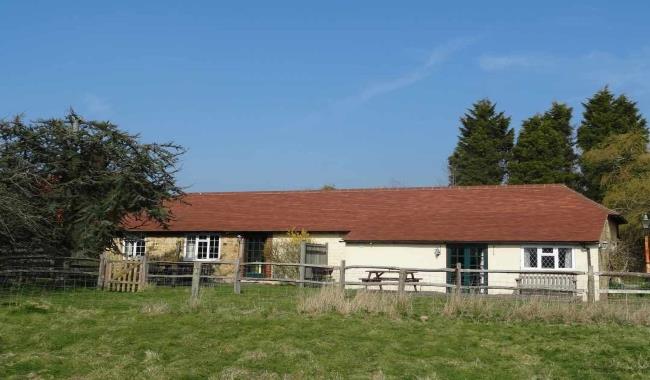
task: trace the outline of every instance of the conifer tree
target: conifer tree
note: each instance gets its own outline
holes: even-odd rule
[[[616,135],[631,133],[636,133],[646,144],[648,140],[648,133],[646,120],[642,117],[635,103],[623,95],[616,97],[605,87],[583,103],[585,110],[583,114],[583,120],[577,132],[577,145],[583,154],[591,150],[600,148]],[[587,196],[597,201],[602,201],[604,194],[602,179],[606,173],[603,168],[589,164],[581,158],[580,163],[582,175],[582,189]]]
[[[514,148],[512,160],[509,164],[509,183],[513,184],[536,183],[563,183],[571,186],[575,185],[576,175],[574,169],[576,157],[573,148],[571,120],[572,109],[564,104],[554,102],[549,110],[542,114],[536,115],[524,121]]]
[[[171,216],[166,204],[184,194],[175,177],[178,160],[184,149],[174,143],[150,144],[141,142],[138,136],[123,131],[110,122],[87,121],[71,111],[64,119],[48,119],[25,124],[20,117],[8,121],[0,120],[0,251],[43,249],[62,255],[96,256],[114,244],[114,238],[123,232],[122,221],[129,215],[146,216],[165,227]]]
[[[507,171],[507,164],[510,157],[515,133],[509,128],[510,118],[495,110],[496,105],[487,99],[477,101],[460,120],[461,123],[459,141],[457,146],[448,161],[450,185],[473,185],[500,184],[504,181]]]

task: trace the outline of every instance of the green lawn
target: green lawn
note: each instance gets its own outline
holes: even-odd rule
[[[402,318],[360,314],[349,316],[330,314],[315,316],[300,315],[296,310],[297,289],[280,286],[276,287],[247,287],[241,296],[232,295],[230,288],[203,289],[200,306],[192,309],[188,304],[189,288],[156,288],[140,293],[114,293],[86,290],[35,295],[0,296],[0,378],[144,378],[167,379],[190,378],[432,378],[637,378],[650,377],[650,328],[637,326],[486,322],[447,318],[432,314],[428,298],[417,299],[413,314]]]

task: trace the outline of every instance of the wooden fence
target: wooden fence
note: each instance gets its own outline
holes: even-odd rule
[[[127,292],[141,291],[149,282],[158,283],[164,279],[166,285],[192,285],[192,295],[198,296],[199,288],[207,284],[232,284],[235,294],[241,293],[241,283],[283,283],[301,286],[313,286],[334,285],[342,289],[377,286],[379,284],[352,280],[351,270],[382,270],[396,272],[396,277],[382,281],[382,285],[391,286],[400,293],[412,286],[422,289],[441,289],[447,293],[460,293],[464,292],[485,293],[490,290],[510,291],[510,294],[518,294],[523,288],[514,281],[510,284],[493,284],[480,285],[464,284],[461,280],[463,273],[504,274],[532,276],[538,274],[542,277],[555,276],[562,277],[561,284],[575,283],[571,278],[582,276],[584,288],[573,286],[567,289],[563,284],[559,289],[557,283],[545,281],[527,282],[524,288],[548,292],[567,291],[575,296],[584,295],[587,301],[594,302],[597,294],[626,295],[648,295],[650,301],[650,274],[634,272],[616,272],[606,271],[596,272],[591,268],[587,271],[527,270],[488,270],[453,268],[411,268],[369,265],[347,265],[344,260],[337,266],[306,263],[241,262],[237,260],[227,260],[204,262],[178,262],[148,261],[146,257],[138,258],[127,258],[105,254],[100,259],[60,257],[42,255],[24,256],[0,256],[0,284],[52,283],[62,288],[62,284],[87,283],[92,282],[100,289]],[[297,278],[247,277],[242,269],[248,265],[262,265],[282,267],[298,267]],[[427,281],[409,282],[409,272],[452,274],[454,281]],[[205,269],[223,266],[230,266],[231,271],[226,275]],[[637,278],[638,282],[622,281],[616,287],[613,278]],[[321,273],[317,279],[309,273]],[[172,271],[157,270],[164,266]],[[175,272],[179,268],[185,268],[179,272]]]
[[[94,287],[98,274],[99,260],[91,258],[67,257],[41,254],[31,255],[27,254],[18,256],[10,255],[0,255],[0,286],[16,286],[29,285],[55,289],[79,287]]]

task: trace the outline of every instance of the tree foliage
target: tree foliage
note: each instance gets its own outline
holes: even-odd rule
[[[518,136],[517,142],[512,151],[512,160],[509,164],[509,183],[514,184],[539,183],[563,183],[574,187],[576,180],[575,165],[576,157],[573,147],[572,128],[570,122],[572,113],[572,109],[566,105],[554,102],[549,110],[542,114],[538,114],[524,121]]]
[[[501,184],[506,177],[507,167],[514,141],[514,131],[509,127],[510,119],[501,112],[495,112],[496,105],[486,98],[473,104],[472,108],[460,119],[461,123],[459,141],[457,146],[448,160],[450,185],[472,185]]]
[[[640,223],[641,215],[650,210],[650,154],[647,149],[647,144],[644,138],[647,134],[636,132],[630,132],[623,134],[610,136],[609,140],[583,154],[583,162],[589,169],[603,172],[600,185],[604,192],[603,204],[624,214],[629,223],[620,227],[621,238],[620,243],[611,261],[614,268],[623,270],[636,269],[640,268],[642,261],[642,243],[643,231]]]
[[[607,144],[610,138],[619,134],[635,133],[643,141],[647,144],[648,140],[647,122],[640,113],[635,102],[631,101],[624,95],[614,96],[606,86],[583,103],[585,110],[583,114],[583,120],[577,131],[577,145],[584,154],[593,149],[600,149],[603,144]],[[600,202],[605,195],[601,182],[606,172],[600,168],[590,164],[581,159],[582,182],[583,190],[588,197]]]
[[[27,123],[19,117],[9,121],[0,121],[0,249],[12,249],[37,247],[54,250],[62,254],[96,255],[112,245],[113,238],[121,231],[120,223],[126,215],[143,213],[162,224],[166,223],[170,216],[164,202],[180,197],[183,192],[176,182],[175,175],[178,158],[185,151],[179,146],[171,143],[161,144],[144,144],[139,141],[139,136],[122,131],[110,122],[86,121],[71,111],[64,119],[50,119]]]

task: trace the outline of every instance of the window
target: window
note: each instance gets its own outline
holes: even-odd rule
[[[563,247],[524,247],[522,257],[522,267],[525,269],[547,269],[551,270],[556,269],[573,269],[574,260],[573,255],[573,251],[571,248]]]
[[[123,244],[123,252],[125,256],[130,257],[140,256],[144,256],[145,254],[146,247],[144,238],[138,237],[129,237],[124,239]]]
[[[546,269],[555,269],[556,267],[555,257],[553,248],[542,248],[541,260],[541,268]]]
[[[524,257],[523,264],[524,268],[537,268],[537,248],[524,248]]]
[[[573,268],[572,252],[570,248],[558,248],[558,267],[561,268]]]
[[[245,246],[246,262],[265,262],[264,253],[266,237],[262,236],[259,237],[252,236],[245,238]],[[247,265],[245,268],[247,278],[248,277],[262,277],[263,273],[263,268],[261,264],[255,264],[253,265]]]
[[[215,234],[197,234],[186,236],[185,249],[185,260],[215,260],[219,259],[219,236]]]

